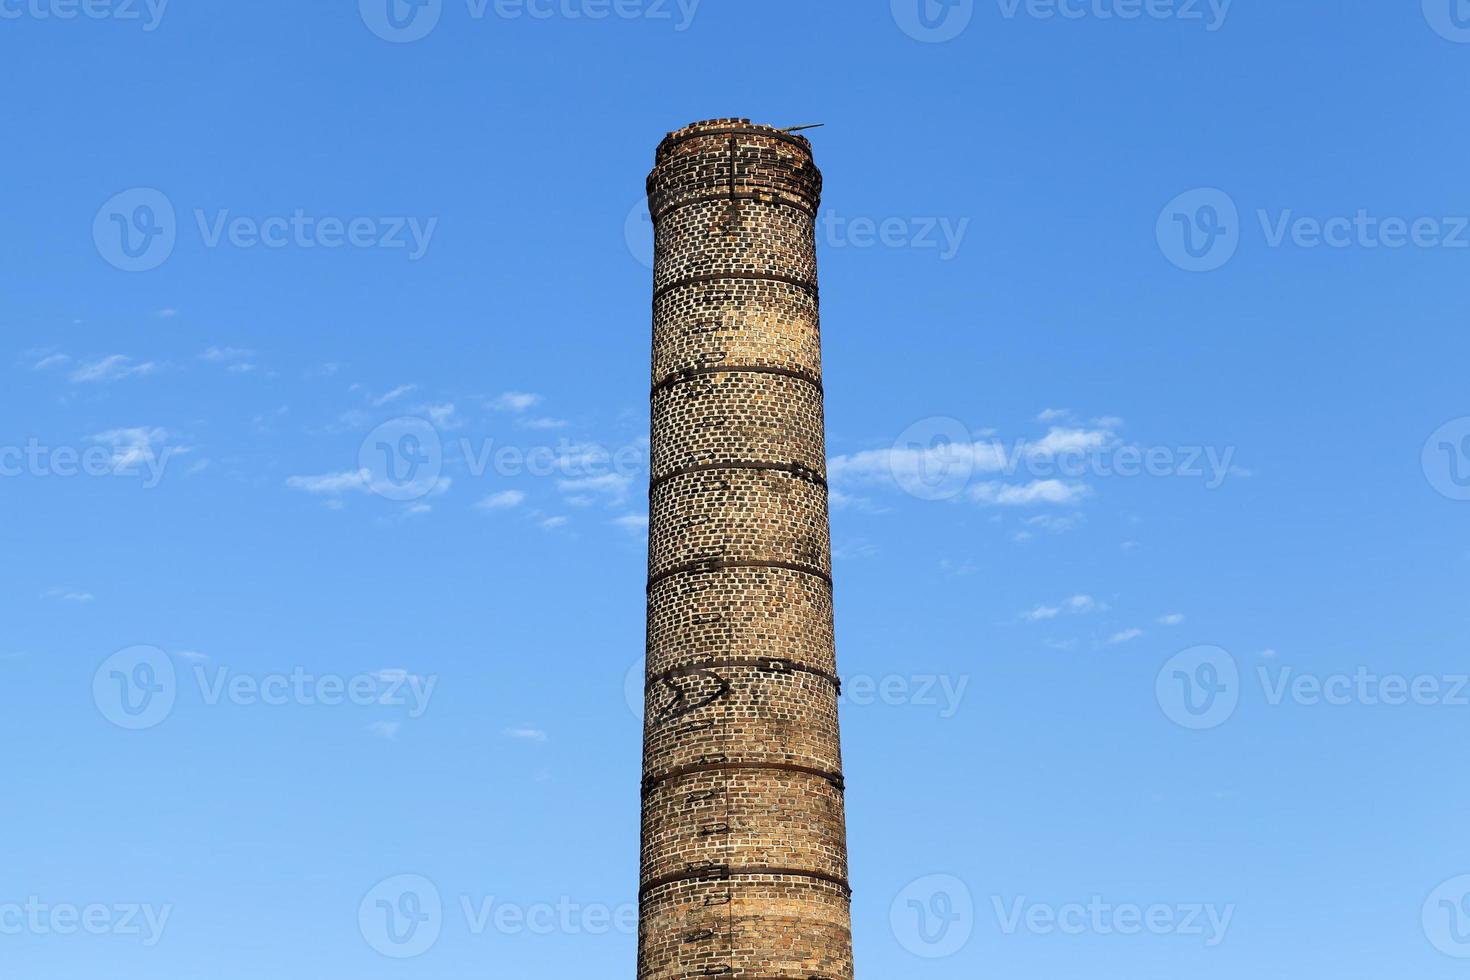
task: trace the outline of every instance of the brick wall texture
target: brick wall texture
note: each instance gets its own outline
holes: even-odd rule
[[[648,980],[724,977],[733,980],[848,980],[853,976],[833,626],[815,242],[821,180],[808,140],[739,118],[700,122],[670,134],[659,146],[647,190],[655,231],[648,619],[638,978]]]

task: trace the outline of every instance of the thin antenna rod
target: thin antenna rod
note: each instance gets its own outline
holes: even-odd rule
[[[825,127],[825,124],[808,124],[784,128],[777,131],[787,133],[791,133],[806,130]]]

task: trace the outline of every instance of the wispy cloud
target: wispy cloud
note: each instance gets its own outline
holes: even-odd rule
[[[547,742],[548,736],[544,730],[528,726],[506,728],[503,734],[511,739],[539,742]]]
[[[391,390],[376,398],[372,399],[371,404],[375,407],[382,407],[415,390],[417,386],[413,384],[409,384],[399,386]]]
[[[366,726],[367,730],[375,736],[388,740],[395,740],[402,726],[402,722],[394,721],[376,721]]]
[[[1056,618],[1064,613],[1074,615],[1103,611],[1107,608],[1106,604],[1089,595],[1077,594],[1056,604],[1043,604],[1021,614],[1022,619],[1031,622],[1037,622]]]
[[[350,492],[362,492],[367,490],[370,482],[370,472],[366,469],[319,475],[290,476],[285,483],[288,487],[312,494],[327,495],[339,495]]]
[[[429,404],[417,407],[415,411],[429,420],[436,428],[443,429],[458,428],[460,423],[456,417],[456,405],[451,402],[436,404]]]
[[[95,596],[90,592],[58,588],[49,589],[45,596],[65,601],[83,603],[89,603],[95,600]]]
[[[112,450],[111,464],[115,470],[124,470],[144,466],[151,466],[163,453],[164,459],[191,451],[187,446],[165,446],[171,436],[168,431],[160,427],[126,427],[106,431],[89,436],[91,442],[108,447]]]
[[[70,358],[66,355],[61,353],[52,353],[42,357],[33,364],[31,370],[36,371],[43,371],[62,366],[70,362]]]
[[[70,377],[72,381],[80,383],[105,382],[114,381],[135,376],[143,376],[154,373],[158,366],[152,362],[137,362],[133,358],[120,354],[114,354],[95,361],[85,362],[73,371]]]
[[[987,482],[975,485],[968,493],[970,499],[987,505],[1024,507],[1040,504],[1068,505],[1078,502],[1092,491],[1085,484],[1049,479],[1035,480],[1026,484],[1005,484],[997,482]]]
[[[517,507],[525,501],[527,495],[523,492],[518,490],[507,490],[492,494],[477,502],[475,506],[482,510],[503,510]]]
[[[255,351],[243,348],[211,346],[199,355],[200,359],[209,363],[225,365],[232,371],[243,372],[251,371],[255,369],[253,362]]]
[[[649,524],[649,517],[645,514],[626,514],[615,519],[612,523],[617,526],[630,530],[638,531],[647,529]]]
[[[551,516],[538,519],[538,526],[546,530],[553,530],[566,525],[570,521],[566,516]]]
[[[605,497],[611,507],[620,504],[626,499],[632,476],[618,473],[609,473],[597,476],[558,480],[558,489],[563,493],[569,495],[569,502],[584,505],[594,502],[597,496]]]
[[[1144,630],[1136,628],[1130,628],[1115,633],[1109,637],[1107,642],[1111,645],[1119,644],[1130,641],[1144,635]]]
[[[536,394],[519,392],[507,392],[500,395],[490,404],[495,410],[522,413],[539,404],[542,400],[541,396]]]
[[[1083,482],[1048,478],[1033,479],[1028,482],[1011,482],[1032,464],[1055,460],[1058,456],[1095,453],[1118,444],[1118,438],[1112,429],[1051,426],[1041,438],[1003,443],[991,429],[979,432],[969,441],[944,441],[928,446],[898,446],[833,456],[828,461],[828,475],[839,498],[850,495],[851,484],[866,483],[896,487],[929,485],[936,476],[959,479],[955,493],[984,506],[1023,507],[1046,505],[1074,505],[1091,492]],[[1061,410],[1048,410],[1052,419]]]
[[[1164,625],[1179,625],[1185,621],[1185,616],[1181,613],[1170,613],[1162,616],[1158,618],[1157,622]]]

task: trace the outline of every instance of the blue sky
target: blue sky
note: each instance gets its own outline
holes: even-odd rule
[[[833,5],[788,0],[444,1],[440,4],[169,3],[0,2],[0,70],[9,86],[0,287],[0,548],[0,735],[9,747],[0,805],[0,974],[31,978],[403,978],[632,975],[640,730],[625,689],[642,653],[649,279],[642,185],[661,135],[698,118],[738,115],[781,126],[807,123],[827,182],[820,238],[839,646],[859,975],[926,978],[1457,977],[1470,953],[1470,794],[1457,768],[1466,725],[1469,428],[1464,90],[1470,75],[1470,5],[966,0]],[[419,930],[386,929],[381,901]]]

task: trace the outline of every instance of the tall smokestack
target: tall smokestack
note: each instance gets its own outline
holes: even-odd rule
[[[695,123],[664,138],[647,184],[655,238],[647,660],[638,980],[728,977],[732,980],[848,980],[853,976],[826,482],[815,234],[822,179],[806,138],[737,118]]]

